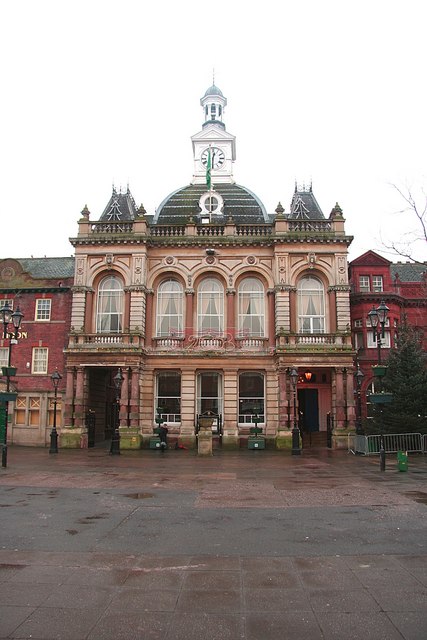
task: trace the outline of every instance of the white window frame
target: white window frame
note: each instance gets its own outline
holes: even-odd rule
[[[109,275],[99,283],[97,299],[96,328],[96,333],[121,333],[123,325],[124,305],[124,292],[122,280],[117,275]],[[108,288],[109,282],[111,286]]]
[[[3,367],[7,367],[9,362],[9,347],[0,347],[0,368]]]
[[[32,352],[32,366],[31,373],[37,375],[47,375],[48,369],[48,347],[33,347]]]
[[[325,333],[326,320],[325,309],[325,291],[323,283],[319,278],[310,275],[302,277],[299,281],[297,289],[298,301],[298,329],[299,333],[312,334],[321,334]],[[311,312],[311,308],[314,308],[317,303],[319,307],[316,314]]]
[[[356,350],[363,349],[364,347],[364,341],[363,332],[359,331],[361,332],[356,332],[352,335],[354,335],[354,347]]]
[[[359,292],[369,292],[371,291],[370,278],[368,275],[359,275]],[[364,280],[366,284],[361,285]]]
[[[246,336],[265,337],[265,297],[264,288],[261,281],[257,278],[253,277],[247,277],[240,283],[238,291],[238,336]]]
[[[183,333],[183,324],[184,294],[182,285],[176,280],[172,279],[168,279],[160,283],[157,292],[156,334],[157,337],[168,337],[166,336],[182,337]],[[169,308],[173,303],[176,308],[176,313],[167,313]]]
[[[376,334],[373,333],[373,331],[368,329],[367,336],[367,348],[377,348],[378,346],[376,338]],[[390,348],[391,346],[390,331],[384,331],[384,337],[381,337],[381,348]]]
[[[216,278],[208,277],[201,281],[197,294],[197,325],[199,335],[209,334],[222,335],[224,330],[224,289],[220,281]],[[213,306],[217,309],[216,314],[208,312]]]
[[[51,316],[52,300],[49,298],[36,298],[35,315],[35,322],[48,322],[51,320]]]
[[[372,278],[372,291],[375,292],[383,292],[383,276],[381,275],[373,275]]]

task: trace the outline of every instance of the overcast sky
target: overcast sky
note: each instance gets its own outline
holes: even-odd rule
[[[326,217],[337,201],[343,209],[347,233],[355,236],[350,249],[350,260],[372,248],[394,261],[383,245],[401,240],[404,233],[416,228],[415,216],[397,214],[404,204],[392,184],[417,191],[426,185],[425,3],[421,1],[265,0],[230,0],[226,2],[119,0],[23,0],[2,3],[0,48],[2,75],[0,172],[1,180],[1,257],[64,256],[74,253],[69,238],[77,235],[77,222],[86,203],[94,220],[98,220],[109,199],[113,183],[117,188],[129,186],[136,201],[152,214],[167,194],[191,182],[193,171],[191,136],[200,130],[204,118],[199,100],[211,83],[215,68],[215,82],[229,101],[223,118],[228,131],[236,136],[237,158],[233,169],[236,182],[252,190],[264,203],[268,212],[273,212],[279,200],[288,212],[295,182],[312,182],[315,195]],[[427,260],[425,241],[411,247],[418,260]]]

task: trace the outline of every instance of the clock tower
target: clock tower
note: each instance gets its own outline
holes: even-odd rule
[[[232,166],[236,156],[235,145],[235,137],[227,132],[223,120],[223,115],[227,100],[217,86],[214,84],[209,87],[200,101],[204,114],[204,123],[201,131],[191,137],[192,141],[194,161],[194,173],[192,184],[204,184],[206,180],[206,174],[209,161],[209,149],[210,151],[211,177],[212,184],[234,183],[232,172]]]

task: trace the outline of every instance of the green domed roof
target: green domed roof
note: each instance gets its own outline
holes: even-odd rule
[[[212,215],[212,222],[219,223],[231,219],[236,225],[247,224],[262,224],[270,221],[267,213],[263,204],[253,193],[243,186],[227,183],[214,185],[214,191],[220,195],[224,203],[222,215]],[[153,222],[159,224],[186,224],[191,217],[196,221],[201,210],[199,204],[200,198],[207,190],[206,184],[192,184],[179,189],[168,196],[157,209]]]

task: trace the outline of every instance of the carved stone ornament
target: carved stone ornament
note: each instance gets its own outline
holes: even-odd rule
[[[247,257],[247,263],[251,265],[252,265],[256,264],[256,257],[252,255],[251,255]]]
[[[207,256],[205,260],[207,264],[211,265],[215,263],[215,257],[213,256]]]
[[[170,256],[167,256],[165,259],[165,263],[168,265],[172,265],[176,262],[175,261],[174,257]]]
[[[1,276],[2,280],[7,281],[11,280],[15,275],[15,271],[11,266],[7,266],[3,268],[1,272]]]
[[[316,256],[314,252],[310,252],[308,255],[308,259],[309,267],[310,269],[314,268],[315,265],[317,260]]]

